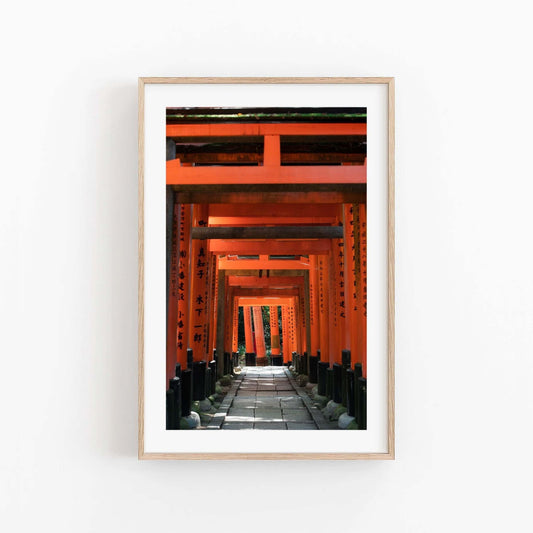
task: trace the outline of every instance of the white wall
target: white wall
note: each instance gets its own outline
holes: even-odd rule
[[[533,293],[531,129],[533,122],[530,18],[522,2],[314,2],[102,2],[32,1],[4,6],[0,28],[2,54],[0,120],[2,156],[0,200],[0,433],[0,529],[8,532],[217,531],[362,531],[369,532],[530,531],[533,525],[530,511],[533,433]],[[137,415],[137,287],[137,77],[159,75],[381,75],[397,77],[397,460],[393,462],[237,462],[137,462],[136,455]]]

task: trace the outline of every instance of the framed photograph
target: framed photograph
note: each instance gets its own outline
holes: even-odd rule
[[[394,78],[139,78],[139,459],[394,459]]]

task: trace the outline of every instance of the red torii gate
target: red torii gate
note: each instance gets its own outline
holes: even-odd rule
[[[292,351],[322,351],[322,361],[340,361],[341,348],[352,349],[352,362],[361,362],[366,376],[366,210],[363,193],[335,191],[334,186],[344,184],[366,185],[366,160],[363,164],[303,166],[283,166],[280,145],[281,136],[319,136],[366,135],[366,124],[305,123],[299,124],[167,124],[167,136],[180,142],[188,139],[197,142],[245,137],[264,137],[264,149],[262,166],[192,166],[177,159],[167,161],[167,184],[176,190],[172,234],[180,237],[172,240],[167,339],[167,378],[171,375],[176,361],[186,365],[186,347],[193,347],[195,360],[209,358],[213,349],[236,351],[238,306],[245,308],[245,328],[252,324],[248,308],[267,305],[276,311],[275,331],[278,305],[282,308],[283,354],[286,363]],[[288,226],[343,226],[343,238],[284,239],[192,238],[191,228],[208,228],[271,227]],[[310,190],[274,193],[244,191],[242,185],[271,185],[294,184],[313,186],[319,183],[330,184],[334,187],[321,194]],[[253,271],[258,273],[287,272],[305,270],[306,276],[243,276],[234,272]],[[237,192],[220,190],[220,185],[241,186]],[[282,296],[280,291],[295,290],[295,294]],[[246,296],[243,290],[253,289],[254,295]],[[216,187],[212,194],[202,187]],[[251,346],[246,336],[246,351]],[[273,350],[280,350],[279,341]]]

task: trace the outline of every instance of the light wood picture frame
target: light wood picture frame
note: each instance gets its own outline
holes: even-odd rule
[[[394,241],[394,160],[395,154],[394,77],[222,78],[199,78],[139,77],[138,270],[138,459],[222,460],[233,459],[277,460],[299,459],[340,460],[372,459],[390,460],[395,458],[394,348]],[[366,206],[368,197],[368,356],[366,352],[367,325],[366,318],[366,258],[365,254],[364,295],[365,378],[368,357],[369,372],[368,427],[365,400],[364,429],[356,431],[322,431],[310,433],[306,431],[172,431],[168,429],[168,404],[165,409],[163,379],[168,383],[169,372],[168,339],[167,334],[169,269],[165,280],[165,259],[168,254],[168,244],[165,252],[165,229],[168,225],[168,207],[165,221],[165,187],[169,182],[167,171],[173,163],[165,162],[163,137],[168,137],[168,109],[188,110],[178,116],[187,115],[191,109],[208,109],[212,118],[214,109],[237,109],[234,115],[242,115],[242,109],[283,109],[308,108],[368,108],[368,149],[365,117],[364,199],[366,233]],[[297,163],[280,163],[283,135],[300,135],[300,129],[266,128],[260,132],[264,137],[264,153],[253,156],[260,162],[239,174],[249,184],[261,184],[256,190],[265,191],[267,202],[276,202],[276,187],[283,179],[287,190],[296,190],[303,181],[298,181]],[[220,183],[234,186],[230,173],[218,166],[208,168],[198,165],[189,169],[183,157],[176,159],[176,176],[184,176],[187,205],[205,201],[213,185]],[[342,183],[349,190],[356,163],[346,162],[332,170],[332,184]],[[303,331],[299,348],[308,348],[312,355],[302,360],[308,373],[313,355],[308,323],[307,334]],[[227,349],[226,338],[215,330],[204,346]],[[267,158],[272,158],[281,170],[274,178],[266,177]],[[221,368],[233,368],[234,360],[226,366],[225,358],[220,356],[213,370],[220,378]],[[203,128],[216,142],[221,140],[214,131]],[[203,189],[196,189],[195,176],[201,176]],[[351,323],[347,321],[342,332],[347,339]],[[345,130],[340,126],[333,140],[338,141]],[[207,143],[206,137],[199,136],[195,147]],[[284,373],[294,386],[293,375],[287,368]],[[277,152],[266,149],[272,138]],[[202,234],[202,228],[192,225],[196,236]],[[293,175],[297,177],[294,185],[286,185]],[[167,293],[167,315],[165,315],[165,289]],[[254,238],[245,233],[241,238]],[[336,354],[327,361],[335,362]],[[323,191],[335,191],[331,186]],[[228,231],[219,233],[225,238]]]

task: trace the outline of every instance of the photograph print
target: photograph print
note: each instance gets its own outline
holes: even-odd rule
[[[166,390],[166,431],[343,430],[367,430],[367,380],[373,377],[367,375],[367,107],[336,107],[192,108],[166,107],[166,384],[161,383],[161,402]]]

